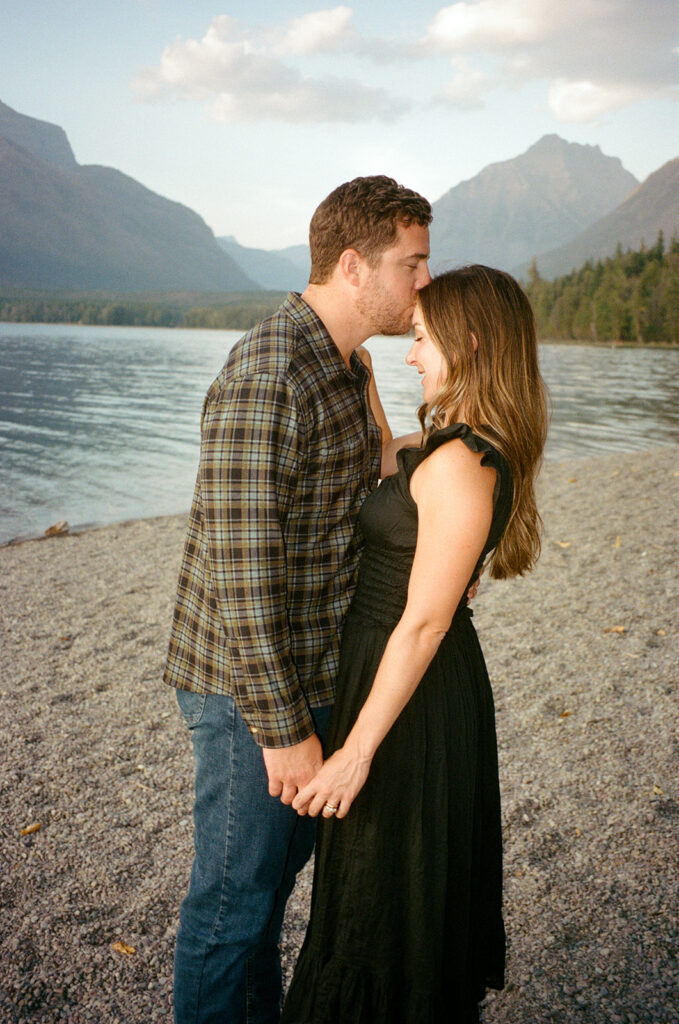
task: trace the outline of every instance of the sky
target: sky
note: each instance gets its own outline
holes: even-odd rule
[[[463,0],[445,5],[427,0],[361,0],[344,4],[272,0],[3,0],[0,12],[0,100],[21,113],[60,125],[66,132],[78,163],[114,166],[147,187],[198,212],[217,235],[233,235],[243,245],[274,250],[305,241],[312,210],[335,186],[360,174],[387,174],[434,200],[492,163],[516,157],[549,132],[576,143],[596,145],[641,180],[679,154],[679,0]]]

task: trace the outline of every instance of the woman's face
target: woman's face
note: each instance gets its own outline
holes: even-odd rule
[[[414,312],[412,321],[415,337],[412,345],[406,356],[406,361],[408,365],[416,367],[422,379],[423,396],[424,402],[430,402],[443,385],[446,379],[447,371],[446,363],[440,350],[426,329],[420,308],[418,303]]]

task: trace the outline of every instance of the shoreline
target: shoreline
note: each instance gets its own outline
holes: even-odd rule
[[[63,531],[54,529],[62,520],[54,522],[41,533],[20,535],[0,541],[0,550],[16,547],[29,543],[38,542],[71,536],[78,536],[93,531],[128,525],[138,522],[151,522],[186,517],[189,513],[189,506],[183,512],[158,513],[108,521],[88,521],[72,525],[66,520],[67,530]],[[620,458],[644,455],[648,449],[640,448],[630,450],[601,453],[592,453],[573,455],[566,460],[561,457],[547,455],[544,461],[545,471],[549,474],[549,467],[554,467],[566,461],[575,465],[590,459]],[[673,441],[657,442],[656,450],[671,450],[677,446]],[[50,536],[49,529],[54,531]]]
[[[34,535],[22,535],[0,542],[0,551],[6,548],[12,548],[31,543],[48,541],[68,537],[75,537],[92,532],[119,527],[124,527],[132,524],[145,522],[152,523],[158,521],[188,518],[189,509],[184,512],[162,514],[122,519],[111,522],[101,522],[95,521],[78,524],[72,526],[66,521],[67,530],[53,529],[59,525],[59,521],[46,529],[43,533]],[[55,532],[49,533],[49,529]]]
[[[88,327],[116,330],[129,328],[134,329],[151,329],[161,331],[173,330],[186,331],[228,331],[243,334],[250,328],[234,327],[220,327],[179,324],[132,323],[128,324],[102,324],[95,322],[61,320],[55,321],[25,320],[0,320],[0,327],[19,324],[41,326]],[[568,339],[545,338],[539,337],[538,345],[555,345],[574,346],[579,345],[598,348],[608,348],[678,350],[679,342],[640,342],[616,339],[601,340],[568,338]],[[254,320],[252,326],[259,322]],[[288,293],[282,293],[283,298]]]
[[[542,556],[534,575],[508,583],[483,579],[473,610],[495,694],[503,807],[506,924],[510,942],[506,989],[485,1000],[483,1024],[679,1024],[679,924],[675,899],[679,883],[679,740],[676,729],[679,662],[679,539],[675,522],[679,499],[679,445],[545,463],[538,489],[545,526]],[[190,745],[172,693],[161,680],[187,515],[181,514],[100,526],[0,547],[0,686],[7,715],[0,778],[4,802],[0,886],[6,924],[0,939],[0,1017],[9,1023],[153,1024],[169,1017],[173,947],[179,903],[186,888],[191,859],[192,767]],[[282,942],[284,971],[289,976],[309,912],[310,868],[306,868],[289,903]]]

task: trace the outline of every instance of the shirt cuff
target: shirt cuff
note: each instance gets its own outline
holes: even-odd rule
[[[288,747],[302,742],[315,733],[315,724],[306,699],[302,695],[295,703],[276,708],[270,704],[265,708],[258,708],[248,697],[243,700],[237,692],[234,700],[255,742],[261,747],[274,748]]]

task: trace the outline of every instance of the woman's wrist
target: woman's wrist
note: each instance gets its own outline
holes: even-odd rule
[[[358,764],[370,764],[378,747],[382,737],[378,739],[374,732],[361,723],[360,716],[346,740],[343,748],[348,757]]]

